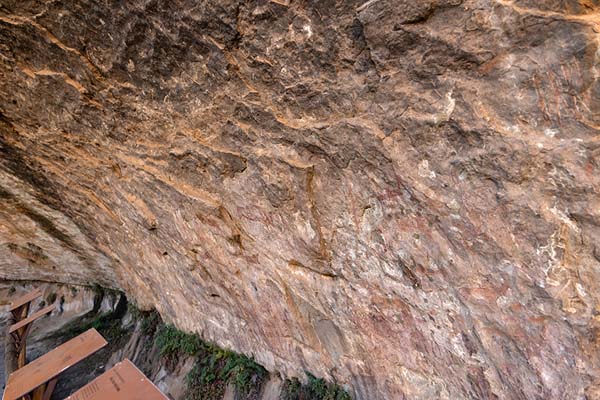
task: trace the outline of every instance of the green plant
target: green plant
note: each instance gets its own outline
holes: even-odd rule
[[[195,335],[186,333],[179,330],[172,325],[162,325],[158,330],[156,338],[156,344],[160,351],[161,356],[171,357],[184,354],[192,356],[198,353],[202,348],[202,341]]]
[[[287,379],[282,390],[282,400],[351,400],[351,396],[341,387],[333,383],[329,383],[307,372],[306,373],[308,379],[306,384],[302,385],[297,378]]]
[[[153,310],[148,312],[140,312],[140,318],[142,319],[141,326],[141,330],[144,335],[150,336],[154,335],[159,325],[161,324],[162,320],[160,316],[157,311]]]
[[[162,320],[159,313],[155,309],[148,311],[143,311],[137,308],[134,303],[128,303],[127,311],[132,317],[136,321],[140,321],[140,328],[143,335],[149,336],[153,336],[156,332],[158,327],[162,324]]]
[[[121,296],[114,310],[103,314],[98,314],[96,307],[81,318],[67,325],[64,330],[67,337],[74,337],[84,332],[89,329],[94,328],[110,342],[114,342],[125,337],[126,330],[122,327],[121,322],[122,318],[127,307],[127,300],[125,296]],[[64,297],[61,296],[60,303],[64,303]]]
[[[281,396],[281,400],[295,400],[300,399],[302,386],[300,382],[296,377],[291,379],[287,379],[284,383],[282,390]]]
[[[223,369],[223,374],[229,382],[233,382],[238,392],[243,395],[248,395],[256,385],[262,382],[267,375],[267,371],[260,365],[255,362],[254,360],[242,355],[236,354],[232,352],[227,352],[226,357],[226,363]]]
[[[203,343],[203,347],[198,356],[196,364],[187,376],[188,396],[193,400],[213,399],[222,397],[227,384],[232,382],[239,396],[247,398],[253,393],[258,394],[261,385],[267,375],[267,371],[252,359],[230,351],[221,349],[211,344]]]
[[[66,326],[64,329],[64,334],[66,338],[71,338],[75,337],[89,329],[94,328],[105,338],[110,341],[118,338],[122,335],[122,330],[120,324],[120,320],[114,318],[111,313],[106,313],[93,316],[85,316],[80,320],[74,321]]]
[[[128,302],[127,308],[127,312],[129,312],[135,320],[142,318],[143,314],[143,312],[139,309],[136,307],[135,303],[131,302]]]
[[[329,383],[324,380],[320,378],[317,378],[311,374],[307,372],[308,380],[307,391],[309,395],[313,398],[325,400],[349,400],[350,396],[340,387],[334,384]]]
[[[196,363],[193,368],[188,374],[186,378],[187,382],[187,392],[189,400],[204,400],[222,398],[225,391],[226,381],[222,380],[218,372],[220,368],[221,361],[218,355],[205,356],[201,355],[198,358]]]
[[[202,341],[198,336],[180,331],[172,325],[160,325],[155,336],[155,343],[161,355],[172,359],[177,356],[184,355],[197,357],[196,363],[187,376],[187,398],[191,400],[208,400],[222,397],[228,384],[233,384],[239,398],[244,399],[254,398],[259,394],[261,386],[268,374],[266,370],[251,358],[233,352]],[[302,385],[297,378],[286,380],[282,394],[282,400],[351,400],[350,396],[341,386],[326,381],[307,372],[307,383]],[[149,313],[144,321],[150,326],[154,324],[160,324],[160,318],[157,313]]]

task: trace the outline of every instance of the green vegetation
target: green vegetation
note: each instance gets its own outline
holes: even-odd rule
[[[99,291],[95,297],[93,310],[88,313],[78,320],[74,321],[65,327],[64,332],[67,338],[72,338],[92,328],[94,328],[104,337],[110,342],[116,342],[126,337],[126,330],[121,326],[122,318],[127,310],[127,298],[123,295],[119,293],[119,299],[113,311],[102,314],[98,313],[105,292]],[[61,302],[64,302],[64,298],[61,296]]]
[[[226,350],[221,349],[211,344],[204,343],[198,356],[196,364],[187,377],[188,383],[188,392],[191,400],[213,399],[222,397],[227,384],[232,383],[235,387],[238,394],[243,398],[247,398],[258,393],[263,382],[267,376],[267,371],[253,360],[245,356]]]
[[[137,307],[134,302],[128,301],[127,307],[127,311],[133,318],[133,319],[137,320],[144,317],[144,312],[137,308]]]
[[[156,332],[158,328],[162,321],[158,312],[154,311],[150,311],[148,312],[142,312],[141,318],[142,316],[141,329],[143,334],[147,336],[153,336]]]
[[[141,321],[141,330],[144,336],[153,336],[156,332],[159,326],[163,324],[159,313],[155,310],[147,311],[143,311],[139,309],[132,303],[128,303],[128,311],[135,321]]]
[[[171,357],[182,355],[188,355],[192,356],[197,354],[202,349],[203,343],[196,335],[186,333],[179,330],[172,325],[163,325],[159,327],[155,341],[160,351],[160,356]]]
[[[351,400],[351,396],[342,388],[335,384],[326,382],[325,380],[318,378],[307,372],[308,381],[303,386],[297,378],[285,380],[285,381],[282,393],[282,400]]]
[[[300,399],[301,394],[302,386],[300,382],[296,377],[292,379],[286,379],[282,388],[282,392],[281,397],[282,400],[293,400]]]
[[[228,383],[232,383],[235,387],[238,394],[246,398],[259,390],[262,383],[267,375],[267,371],[253,360],[249,358],[204,342],[196,335],[186,333],[179,330],[172,325],[162,325],[158,327],[155,339],[155,343],[162,357],[172,360],[180,356],[193,356],[197,358],[195,366],[187,376],[188,397],[193,400],[212,399],[221,397]],[[150,314],[149,318],[156,318]]]
[[[133,302],[128,303],[128,312],[132,318],[131,325],[135,330],[137,325],[141,333],[138,343],[138,348],[136,358],[138,368],[147,376],[151,376],[155,365],[156,355],[156,350],[160,351],[155,343],[158,329],[163,324],[160,316],[156,310],[147,311],[143,311],[137,308]],[[168,368],[174,367],[177,360],[173,356],[173,360],[165,359],[165,366]]]
[[[186,333],[169,324],[163,324],[159,314],[155,311],[143,312],[130,305],[128,309],[136,320],[141,320],[141,328],[143,333],[149,337],[168,364],[176,362],[182,357],[188,356],[197,359],[194,366],[187,376],[187,400],[209,400],[222,398],[228,384],[233,384],[236,390],[236,399],[245,400],[253,400],[258,398],[262,385],[268,376],[268,372],[252,359],[203,341],[197,335]],[[286,380],[283,387],[282,400],[351,400],[350,395],[341,387],[314,376],[307,372],[307,384],[302,384],[298,379]]]
[[[110,342],[118,339],[124,335],[125,331],[121,326],[121,321],[120,317],[115,317],[114,311],[102,314],[97,314],[93,316],[83,317],[83,320],[77,320],[67,326],[65,330],[67,339],[75,337],[89,329],[94,328],[104,337]]]

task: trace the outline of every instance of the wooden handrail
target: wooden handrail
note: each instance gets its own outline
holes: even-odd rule
[[[40,399],[48,400],[55,386],[59,374],[97,351],[107,344],[106,340],[93,328],[70,340],[54,349],[14,372],[9,376],[4,393],[3,400],[17,400],[33,392],[35,399],[38,395]]]
[[[40,289],[35,289],[16,299],[11,303],[9,307],[9,311],[16,317],[17,322],[27,317],[27,315],[30,303],[37,298],[42,296],[42,293]]]

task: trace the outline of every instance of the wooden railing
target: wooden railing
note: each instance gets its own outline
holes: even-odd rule
[[[7,380],[9,375],[14,372],[18,369],[18,356],[17,347],[14,339],[8,332],[11,326],[16,323],[15,317],[11,314],[8,319],[6,328],[5,343],[5,357],[4,361],[5,365],[5,381]]]
[[[15,300],[11,304],[7,327],[5,346],[5,359],[6,385],[2,400],[49,400],[56,385],[60,373],[71,367],[107,345],[106,340],[93,328],[64,343],[28,364],[26,354],[27,338],[34,322],[54,311],[55,306],[51,305],[29,315],[30,304],[41,295],[41,291],[37,289]],[[93,400],[125,400],[133,398],[143,398],[147,400],[169,400],[166,396],[131,363],[127,358],[95,379],[68,398],[74,400],[80,399]]]

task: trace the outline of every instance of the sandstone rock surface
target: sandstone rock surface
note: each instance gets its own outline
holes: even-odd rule
[[[118,286],[146,307],[156,306],[165,319],[234,350],[252,355],[268,369],[290,377],[306,370],[348,386],[357,399],[600,399],[600,47],[600,3],[596,0],[372,0],[172,1],[0,0],[0,277]]]

